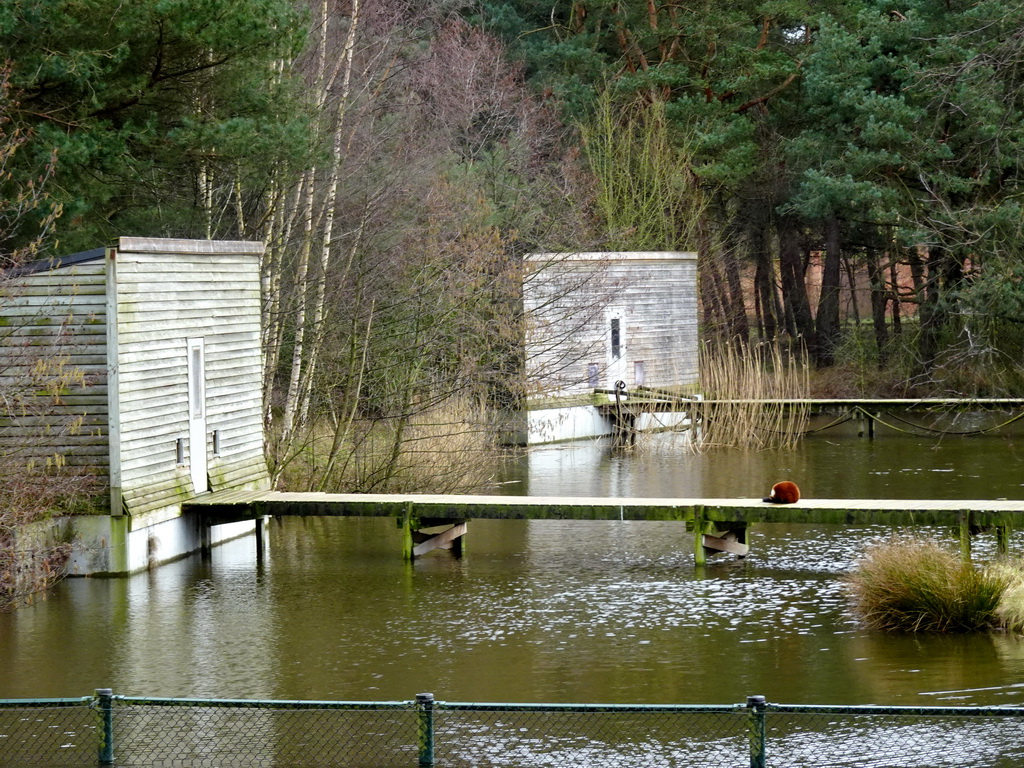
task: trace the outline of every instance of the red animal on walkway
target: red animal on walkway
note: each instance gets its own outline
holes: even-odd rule
[[[798,487],[795,483],[788,481],[784,481],[775,484],[772,488],[769,496],[762,499],[764,502],[779,503],[794,503],[800,499],[800,492]]]

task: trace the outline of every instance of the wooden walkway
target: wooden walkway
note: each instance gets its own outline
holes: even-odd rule
[[[917,412],[987,410],[1015,410],[1024,408],[1024,398],[841,398],[807,399],[711,399],[699,400],[686,396],[641,389],[623,396],[622,404],[638,404],[656,409],[678,407],[684,409],[694,406],[741,405],[759,404],[792,408],[802,407],[810,408],[813,413],[827,413],[859,408],[871,411],[894,411]],[[599,406],[602,410],[610,410],[616,406],[610,402]],[[613,394],[613,390],[595,390],[603,394]]]
[[[812,416],[832,415],[841,417],[834,423],[811,431],[831,428],[855,419],[861,436],[874,437],[876,422],[896,431],[956,434],[978,434],[996,431],[1024,419],[1024,398],[904,398],[786,399],[746,399],[696,400],[687,396],[642,389],[633,393],[621,394],[621,399],[596,406],[600,414],[613,421],[613,437],[618,445],[632,445],[635,441],[634,423],[640,413],[685,412],[697,421],[714,419],[716,412],[738,406],[756,406],[781,408],[786,414],[802,410]],[[907,414],[945,414],[965,411],[1002,411],[1016,414],[1000,424],[961,433],[953,429],[946,430],[902,421]],[[883,415],[903,423],[899,424],[887,423]],[[613,390],[595,390],[596,393],[609,394]]]
[[[1003,548],[1014,523],[1024,520],[1024,500],[922,500],[804,499],[791,505],[778,505],[751,499],[677,498],[540,497],[464,495],[372,494],[341,494],[229,491],[204,494],[184,504],[185,510],[197,513],[210,525],[271,516],[372,516],[396,517],[403,525],[411,542],[419,530],[445,524],[457,525],[471,519],[639,520],[682,521],[695,533],[695,556],[699,564],[707,554],[708,538],[731,532],[743,532],[753,523],[800,523],[860,526],[879,524],[893,526],[946,526],[958,531],[962,551],[969,556],[971,534],[981,530],[996,528]],[[410,557],[417,555],[409,546],[406,554]],[[745,544],[745,534],[738,537]]]

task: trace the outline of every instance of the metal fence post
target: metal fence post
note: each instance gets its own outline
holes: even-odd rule
[[[766,700],[765,696],[748,696],[746,702],[749,712],[749,730],[750,768],[766,768],[766,727],[765,722]]]
[[[420,768],[433,768],[435,763],[434,756],[434,734],[433,715],[434,697],[432,693],[421,693],[416,695],[416,703],[418,714],[418,734],[419,756],[418,764]]]
[[[102,765],[108,765],[114,762],[113,722],[112,689],[96,689],[95,693],[101,721],[101,739],[98,754],[98,762]]]

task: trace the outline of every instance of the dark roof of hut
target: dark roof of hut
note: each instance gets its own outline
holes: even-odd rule
[[[28,274],[33,274],[70,266],[80,263],[96,260],[105,256],[106,248],[101,247],[60,257],[39,259],[22,265],[2,273],[9,277],[15,277]]]

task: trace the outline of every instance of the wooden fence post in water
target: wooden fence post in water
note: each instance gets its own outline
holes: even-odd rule
[[[111,765],[114,761],[113,724],[112,689],[95,689],[96,707],[101,721],[100,734],[101,739],[98,752],[98,762],[102,765]]]
[[[434,737],[433,714],[434,697],[432,693],[419,693],[415,698],[418,715],[418,762],[419,768],[433,768],[435,763],[434,752]]]

